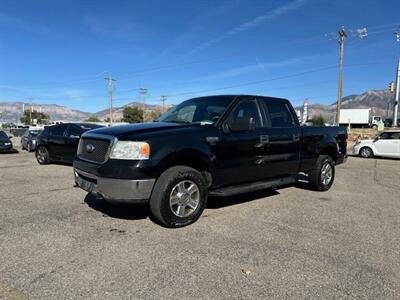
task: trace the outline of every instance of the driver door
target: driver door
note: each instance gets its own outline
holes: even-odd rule
[[[263,162],[263,158],[266,152],[262,139],[266,129],[265,124],[258,102],[255,98],[241,98],[233,108],[223,124],[223,128],[229,128],[236,121],[240,119],[252,119],[254,123],[254,129],[243,131],[238,131],[226,130],[218,144],[216,153],[217,159],[216,163],[217,169],[216,173],[217,177],[215,181],[218,186],[220,181],[225,185],[230,185],[260,180],[263,179],[264,167]]]

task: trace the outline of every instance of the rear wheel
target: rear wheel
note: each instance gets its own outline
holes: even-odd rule
[[[320,155],[317,161],[316,168],[310,171],[308,175],[309,175],[309,182],[312,188],[318,191],[326,191],[330,189],[334,181],[335,173],[335,163],[331,157],[326,155]]]
[[[206,182],[203,176],[196,170],[192,168],[184,166],[177,166],[166,170],[157,180],[150,199],[150,206],[153,216],[162,224],[167,227],[173,228],[182,227],[194,223],[201,215],[206,205],[208,196],[208,190]]]
[[[373,157],[374,154],[373,153],[372,149],[368,147],[365,147],[361,148],[359,153],[361,154],[359,155],[365,158],[369,158]]]
[[[50,162],[50,156],[48,151],[46,147],[44,146],[39,146],[37,150],[36,151],[36,156],[38,163],[42,165],[45,164],[49,164]]]

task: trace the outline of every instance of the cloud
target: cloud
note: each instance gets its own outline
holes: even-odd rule
[[[42,25],[33,23],[23,19],[1,13],[0,14],[0,23],[2,23],[27,32],[34,34],[45,34],[49,32],[51,30],[46,26]]]
[[[131,18],[120,16],[104,16],[86,15],[84,17],[84,21],[87,26],[92,33],[101,36],[111,38],[116,38],[122,40],[137,40],[145,36],[146,32],[144,27],[136,23],[132,22]]]
[[[231,29],[220,36],[210,40],[200,45],[188,52],[185,56],[189,56],[193,54],[203,50],[229,37],[248,30],[255,27],[259,26],[266,21],[270,21],[284,14],[288,13],[301,7],[305,4],[307,0],[294,0],[286,4],[278,7],[269,11],[262,15],[258,16],[251,20],[241,24]]]
[[[257,63],[239,67],[234,68],[217,73],[213,74],[200,78],[200,80],[208,80],[223,79],[229,77],[233,77],[254,72],[257,71],[267,69],[277,68],[295,64],[303,61],[303,58],[293,58],[279,61],[263,63],[257,60]]]

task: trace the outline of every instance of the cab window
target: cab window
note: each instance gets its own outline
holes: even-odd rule
[[[251,118],[254,120],[255,128],[261,128],[262,126],[262,120],[259,108],[257,103],[256,100],[241,100],[233,110],[230,115],[227,122],[228,124],[232,124],[233,123],[239,119],[247,118]]]

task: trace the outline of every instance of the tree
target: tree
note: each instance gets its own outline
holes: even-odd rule
[[[90,117],[89,118],[84,121],[86,122],[101,122],[101,120],[96,117],[92,117],[94,116]]]
[[[135,123],[143,122],[143,110],[142,110],[137,107],[132,107],[128,106],[123,109],[123,115],[122,122]]]
[[[308,120],[308,122],[310,122],[315,126],[324,126],[326,122],[326,121],[320,114],[319,116],[315,116]]]
[[[48,115],[44,113],[33,110],[32,112],[29,110],[25,110],[24,113],[23,117],[20,118],[21,123],[22,123],[26,125],[30,125],[34,123],[39,124],[46,124],[49,120],[50,119]]]
[[[156,110],[152,110],[148,112],[146,112],[145,117],[145,121],[152,121],[158,119],[162,114],[162,109],[154,109]]]

